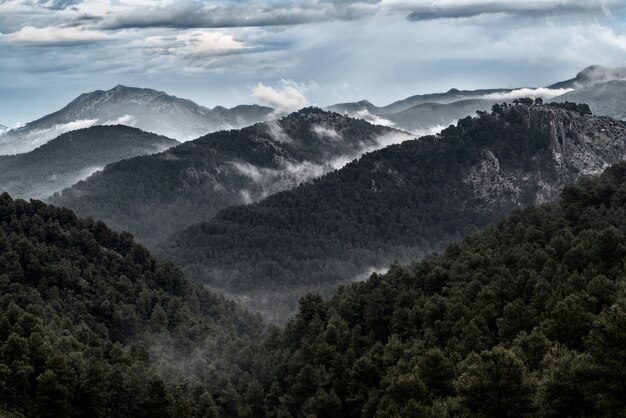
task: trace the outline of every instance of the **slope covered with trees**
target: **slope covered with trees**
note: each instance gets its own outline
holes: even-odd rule
[[[78,219],[70,210],[0,196],[0,415],[12,417],[218,417],[498,417],[626,416],[626,263],[626,163],[609,168],[600,178],[583,180],[565,189],[560,202],[513,212],[500,224],[448,247],[445,253],[406,267],[394,265],[386,275],[374,274],[366,281],[343,287],[328,301],[314,294],[302,297],[297,315],[281,328],[270,328],[263,337],[258,320],[218,296],[186,281],[176,269],[156,263],[144,248],[134,243],[128,234],[113,233],[100,222]]]
[[[302,182],[321,175],[368,150],[408,137],[405,133],[310,107],[276,121],[263,123],[239,130],[222,131],[185,143],[159,154],[129,159],[107,166],[103,171],[76,185],[51,199],[52,203],[71,208],[82,216],[90,216],[104,221],[113,228],[130,232],[143,244],[152,244],[193,223],[209,220],[216,212],[228,206],[257,201],[270,194],[293,187]]]
[[[240,374],[233,374],[235,381],[229,381],[228,357],[250,348],[261,331],[259,320],[223,298],[185,280],[180,272],[171,266],[156,263],[146,249],[134,243],[129,234],[112,233],[102,222],[78,219],[69,209],[60,209],[35,201],[12,200],[6,193],[0,196],[0,416],[19,417],[173,417],[229,415],[230,392],[245,392],[251,380],[239,382]]]
[[[443,254],[406,267],[396,265],[385,275],[374,274],[367,281],[343,287],[328,301],[310,294],[301,300],[298,314],[282,330],[271,331],[264,345],[268,355],[259,355],[259,371],[266,391],[265,406],[268,416],[381,417],[559,417],[626,417],[626,164],[621,163],[594,180],[586,179],[564,190],[560,202],[514,212],[496,226],[449,247]]]
[[[28,153],[6,156],[0,159],[0,191],[7,192],[17,198],[45,198],[70,186],[77,182],[86,178],[94,172],[102,169],[108,164],[127,158],[160,152],[179,143],[175,140],[122,125],[113,126],[97,126],[73,131],[63,134]]]
[[[547,105],[527,99],[512,105],[496,105],[492,113],[464,119],[437,135],[404,142],[365,155],[358,161],[311,183],[270,197],[257,204],[225,209],[210,221],[190,227],[166,241],[157,253],[183,267],[190,277],[237,295],[242,295],[257,309],[278,320],[295,308],[298,295],[307,290],[330,291],[340,282],[354,278],[373,268],[386,267],[390,262],[415,260],[497,221],[513,208],[554,200],[564,185],[584,174],[598,174],[605,167],[626,158],[626,126],[607,118],[593,117],[585,105],[565,104]]]

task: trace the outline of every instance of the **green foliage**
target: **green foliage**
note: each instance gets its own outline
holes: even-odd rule
[[[577,139],[581,127],[596,119],[549,105],[535,104],[529,98],[514,105],[496,105],[492,114],[483,113],[475,118],[466,117],[437,135],[408,141],[367,154],[339,170],[298,188],[271,196],[256,204],[226,208],[209,221],[192,226],[175,235],[156,250],[157,254],[181,267],[189,277],[235,294],[243,293],[254,299],[260,294],[272,300],[265,306],[259,306],[260,310],[270,311],[281,308],[277,302],[281,292],[288,295],[281,313],[284,317],[297,308],[297,289],[311,289],[328,295],[339,284],[364,274],[368,269],[384,267],[395,261],[409,263],[496,222],[515,208],[534,204],[536,200],[556,199],[561,187],[579,177],[579,172],[566,163],[556,164],[554,155],[557,142],[552,125],[570,126],[567,136]],[[436,268],[426,277],[428,289],[435,290],[446,282]],[[511,306],[507,321],[520,314],[519,307]],[[512,328],[529,324],[510,324]]]
[[[35,201],[12,200],[6,193],[0,196],[0,415],[38,417],[86,416],[91,417],[161,417],[216,416],[225,412],[220,393],[230,384],[235,384],[236,392],[258,383],[253,378],[244,384],[238,374],[229,375],[231,361],[227,357],[246,347],[250,350],[261,331],[259,320],[217,295],[186,281],[180,272],[171,266],[158,264],[144,248],[134,243],[129,234],[112,232],[101,222],[77,219],[69,209],[60,209]]]
[[[626,163],[609,168],[599,179],[585,179],[565,189],[561,202],[514,212],[498,225],[449,247],[443,254],[406,267],[395,266],[384,276],[373,274],[368,281],[340,288],[334,297],[326,301],[314,296],[303,297],[297,315],[280,331],[269,333],[264,345],[269,354],[264,362],[267,415],[303,416],[321,405],[330,405],[343,416],[358,417],[466,416],[471,417],[537,416],[550,417],[626,416],[626,303],[626,267],[622,245],[626,230]]]
[[[274,122],[260,123],[243,129],[216,132],[167,150],[159,154],[132,158],[108,165],[103,171],[51,198],[51,203],[73,209],[77,214],[102,220],[112,228],[131,232],[142,244],[151,245],[194,223],[208,220],[218,211],[226,207],[260,199],[270,193],[295,187],[298,182],[298,171],[317,170],[324,164],[340,156],[353,155],[365,147],[376,146],[381,135],[398,133],[390,128],[372,125],[367,122],[312,108],[307,108]],[[315,130],[320,127],[336,133],[341,139],[319,133]],[[288,172],[291,166],[297,173]]]

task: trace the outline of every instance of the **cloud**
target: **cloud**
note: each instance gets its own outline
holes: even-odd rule
[[[48,128],[28,132],[25,134],[20,134],[19,129],[13,132],[19,135],[19,141],[15,141],[16,136],[10,136],[6,140],[3,135],[0,142],[0,152],[2,155],[17,154],[31,151],[36,148],[57,137],[67,132],[92,126],[97,123],[97,119],[84,119],[62,124],[56,124]]]
[[[40,4],[51,9],[57,10],[61,10],[67,8],[71,6],[74,6],[82,2],[82,0],[54,0],[48,1],[44,0],[40,0],[39,3]]]
[[[102,26],[111,29],[159,27],[178,28],[211,28],[256,27],[296,25],[317,22],[357,19],[371,13],[371,2],[351,1],[344,1],[334,2],[326,1],[305,3],[296,1],[274,1],[270,3],[260,2],[242,2],[223,4],[208,4],[197,1],[184,1],[156,7],[138,7],[124,10],[106,18]]]
[[[321,139],[327,138],[333,140],[340,140],[344,138],[341,133],[334,129],[325,127],[323,126],[315,125],[312,129],[315,134]]]
[[[98,119],[85,119],[81,120],[77,120],[62,124],[56,124],[49,128],[29,132],[27,138],[29,141],[34,139],[37,142],[42,143],[54,138],[64,133],[71,131],[90,127],[94,125],[98,122]]]
[[[237,52],[243,49],[250,49],[242,41],[236,40],[232,34],[228,34],[212,31],[200,32],[196,31],[172,36],[155,36],[147,37],[141,44],[143,48],[149,49],[153,49],[156,53],[166,55],[174,55],[189,59],[203,58],[228,54]]]
[[[287,113],[298,110],[307,105],[307,100],[303,93],[295,87],[285,84],[281,90],[277,90],[262,83],[259,83],[253,90],[254,97],[264,103],[274,108],[277,113]]]
[[[241,195],[244,202],[249,203],[280,191],[296,187],[298,185],[319,177],[333,170],[337,170],[366,153],[394,144],[413,139],[412,135],[399,131],[381,134],[374,142],[366,145],[362,143],[360,148],[350,153],[337,156],[321,164],[308,161],[293,162],[289,161],[283,161],[278,168],[259,167],[247,162],[229,161],[228,163],[238,174],[250,178],[260,189],[260,195],[245,190]]]
[[[24,26],[18,31],[5,35],[9,42],[13,44],[23,44],[37,46],[44,46],[57,45],[61,46],[68,45],[75,45],[105,40],[107,36],[102,32],[72,27],[63,28],[59,27],[44,27]]]
[[[504,14],[518,17],[541,18],[552,16],[583,15],[594,14],[607,15],[611,13],[611,1],[607,0],[596,1],[590,0],[563,0],[559,1],[549,0],[534,0],[521,2],[516,0],[484,1],[477,0],[467,1],[458,1],[444,0],[414,7],[412,12],[406,17],[412,21],[418,21],[440,19],[446,19],[469,18],[487,14]]]
[[[138,121],[136,117],[132,115],[127,114],[113,120],[109,120],[99,124],[104,125],[117,125],[122,124],[120,125],[134,126],[137,122]]]
[[[539,88],[534,89],[528,88],[523,88],[521,89],[517,89],[510,92],[494,93],[483,96],[484,99],[503,100],[513,100],[526,97],[535,98],[550,99],[574,90],[570,88],[559,89]]]
[[[349,116],[365,120],[373,124],[378,125],[384,126],[391,127],[395,126],[395,123],[387,119],[381,117],[377,115],[373,114],[367,109],[365,108],[349,114]]]
[[[293,139],[288,135],[285,132],[277,120],[271,120],[266,122],[267,130],[269,136],[274,140],[281,143],[293,143]]]

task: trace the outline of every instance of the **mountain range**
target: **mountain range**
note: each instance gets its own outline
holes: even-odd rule
[[[313,108],[308,108],[275,121],[261,123],[239,130],[217,132],[182,144],[157,154],[129,159],[109,165],[89,178],[52,197],[49,201],[71,208],[81,215],[103,220],[116,229],[132,232],[143,244],[153,244],[194,223],[208,220],[219,210],[228,206],[254,202],[279,191],[291,188],[340,167],[365,152],[410,138],[407,133]]]
[[[566,187],[559,202],[514,212],[495,227],[448,247],[444,254],[407,266],[394,265],[386,275],[373,274],[368,280],[343,287],[329,300],[311,294],[301,298],[297,314],[283,327],[264,329],[258,319],[200,285],[189,283],[175,267],[159,263],[128,234],[111,232],[102,222],[79,219],[69,210],[0,195],[0,376],[3,399],[0,410],[2,416],[231,417],[321,416],[332,418],[351,416],[483,416],[488,417],[621,416],[626,408],[624,385],[626,296],[624,289],[626,242],[626,164],[612,166],[600,177]]]
[[[15,197],[42,199],[66,188],[100,170],[110,163],[131,157],[159,152],[178,144],[175,140],[122,125],[112,125],[108,126],[95,126],[68,132],[27,153],[0,157],[0,188]]]
[[[593,66],[566,81],[541,89],[459,91],[411,97],[382,108],[365,101],[336,107],[342,114],[312,107],[246,127],[209,133],[183,143],[108,120],[128,110],[182,129],[204,110],[163,93],[123,87],[87,94],[57,123],[29,131],[55,135],[36,148],[17,155],[0,155],[0,189],[9,188],[17,195],[36,196],[70,185],[47,200],[64,208],[37,200],[26,201],[0,192],[0,417],[365,417],[624,417],[626,399],[626,122],[620,119],[626,71]],[[14,130],[0,137],[7,147],[19,143]],[[412,130],[413,134],[362,119]]]
[[[594,114],[613,117],[621,120],[625,118],[623,88],[620,82],[626,79],[626,68],[609,68],[596,65],[585,68],[571,79],[553,84],[544,88],[489,89],[485,90],[465,90],[451,89],[445,93],[418,95],[401,100],[379,108],[366,100],[329,106],[328,109],[340,113],[363,118],[372,122],[392,126],[418,134],[434,133],[464,117],[474,115],[477,110],[482,111],[490,109],[493,104],[528,96],[562,102],[568,101],[589,104]]]
[[[240,105],[229,109],[219,106],[209,109],[186,99],[178,98],[156,90],[119,85],[107,91],[99,90],[81,95],[62,109],[15,129],[6,129],[0,139],[0,155],[15,154],[29,151],[65,132],[95,125],[123,124],[183,141],[199,137],[218,130],[236,129],[278,117],[274,109],[256,105]],[[565,101],[588,102],[596,114],[624,119],[621,90],[615,90],[613,82],[626,79],[626,69],[590,66],[579,73],[572,79],[556,83],[545,88],[533,89],[520,88],[471,90],[451,89],[444,93],[416,95],[379,107],[366,100],[330,105],[327,110],[366,120],[372,123],[395,127],[419,135],[434,133],[464,117],[473,115],[477,110],[486,111],[495,103],[528,96]]]
[[[290,219],[292,208],[272,207],[273,203],[262,203],[286,218],[268,218],[269,225],[254,224],[263,220],[255,205],[239,208],[235,206],[257,202],[285,190],[296,189],[293,196],[328,206],[327,198],[299,197],[308,187],[297,187],[341,167],[364,153],[412,138],[404,132],[366,123],[363,119],[425,133],[440,131],[450,122],[479,111],[480,118],[499,117],[517,123],[520,116],[497,102],[527,93],[538,97],[568,92],[555,98],[548,119],[563,112],[584,113],[589,120],[588,109],[570,103],[590,98],[591,108],[619,119],[623,70],[592,66],[580,72],[575,78],[541,89],[498,89],[467,91],[452,89],[445,93],[413,96],[380,108],[366,101],[331,106],[335,110],[357,115],[358,119],[310,108],[279,119],[236,130],[216,132],[151,156],[142,156],[158,150],[120,148],[114,158],[93,160],[86,148],[72,160],[72,152],[53,152],[54,146],[38,148],[34,155],[0,157],[0,166],[6,167],[3,181],[15,196],[45,197],[47,193],[67,189],[49,198],[51,202],[73,208],[79,215],[103,219],[115,229],[130,231],[142,243],[158,250],[158,254],[183,266],[188,274],[236,297],[249,298],[243,290],[251,279],[256,285],[266,281],[249,305],[264,311],[266,304],[287,291],[288,303],[269,303],[280,321],[294,306],[298,295],[307,290],[330,292],[339,282],[364,276],[369,271],[382,268],[395,258],[403,260],[420,257],[483,226],[508,212],[512,205],[532,205],[532,188],[551,190],[545,199],[552,199],[565,182],[576,179],[563,171],[557,181],[547,175],[548,162],[536,173],[514,174],[532,179],[522,187],[518,179],[502,179],[511,189],[491,202],[466,201],[467,184],[458,185],[458,173],[439,173],[461,200],[452,205],[466,205],[470,208],[488,206],[487,214],[453,215],[441,210],[438,217],[422,211],[423,224],[440,225],[457,216],[458,223],[445,233],[435,227],[432,239],[402,238],[390,228],[380,230],[378,239],[335,238],[329,230],[349,229],[375,207],[390,203],[370,201],[369,192],[390,179],[377,179],[361,170],[371,156],[367,156],[346,180],[344,169],[335,174],[339,196],[330,200],[336,204],[368,208],[353,215],[345,208],[320,207],[321,220],[313,213],[313,221],[304,226],[298,241],[311,246],[300,250],[292,232],[283,229],[299,223],[306,210],[300,210]],[[93,116],[104,120],[131,108],[146,116],[146,123],[161,112],[172,112],[179,122],[194,115],[207,115],[208,109],[157,91],[119,86],[107,92],[99,91],[82,95],[63,110],[27,125],[31,127],[59,116],[74,121]],[[439,156],[441,136],[420,139],[418,149],[401,151],[415,156],[417,171],[403,172],[390,163],[400,176],[423,176],[423,166],[435,174],[440,168],[425,160],[426,151]],[[584,155],[589,154],[595,170],[622,159],[620,147],[613,155],[603,154],[585,140],[575,146]],[[501,167],[502,160],[491,148],[481,149],[487,166]],[[94,129],[91,142],[96,150],[98,140],[105,141],[106,128]],[[534,154],[535,163],[546,160],[536,149],[518,157],[522,163]],[[519,100],[513,108],[528,106],[538,111],[545,105]],[[398,227],[412,222],[407,213],[398,214]],[[590,139],[594,134],[596,125],[579,127]],[[334,211],[347,218],[339,225],[332,225]],[[325,177],[322,182],[313,181],[314,196],[324,188]],[[597,128],[610,132],[611,141],[618,137],[613,126]],[[518,135],[545,135],[527,132],[540,124],[535,123]],[[259,117],[270,114],[271,108],[257,108]],[[396,200],[400,187],[386,186]],[[571,125],[571,120],[554,119],[549,123]],[[423,197],[422,185],[408,192]],[[448,152],[474,155],[462,147]],[[102,171],[74,184],[110,162]],[[253,241],[242,237],[258,234],[263,237]],[[565,138],[577,138],[575,132],[566,131]],[[55,162],[50,168],[40,162],[47,159]],[[371,221],[380,229],[386,220]],[[226,114],[226,109],[218,107],[210,111]],[[490,180],[480,176],[475,181],[487,184]],[[499,127],[509,142],[511,133]],[[355,235],[374,233],[364,228]],[[320,247],[337,249],[320,253]],[[484,113],[492,108],[498,110],[492,115]],[[360,184],[363,179],[370,178],[371,184]],[[439,164],[450,164],[442,156]],[[62,166],[77,168],[63,172]],[[228,217],[236,213],[236,224]],[[273,222],[282,223],[275,232]],[[475,161],[465,156],[464,164]],[[436,193],[439,200],[449,198]],[[462,167],[467,177],[469,166]],[[439,182],[433,177],[431,187]],[[300,278],[293,284],[293,274]]]
[[[62,109],[15,129],[6,132],[0,139],[0,154],[16,154],[30,151],[65,132],[94,125],[109,125],[122,124],[132,126],[145,131],[167,136],[182,141],[199,137],[218,130],[239,128],[268,119],[273,115],[273,109],[256,105],[242,105],[229,109],[220,106],[210,109],[199,105],[190,100],[178,98],[157,90],[129,87],[119,85],[107,91],[98,90],[93,92],[82,94]]]
[[[561,96],[555,98],[554,101],[561,102],[567,101],[588,104],[594,114],[609,116],[617,120],[626,120],[626,80],[613,80],[574,90]]]
[[[276,194],[256,204],[226,208],[209,221],[192,226],[176,234],[159,247],[159,256],[181,266],[188,276],[241,299],[273,320],[280,320],[295,308],[298,297],[309,291],[330,293],[338,285],[383,267],[397,260],[404,262],[425,256],[497,221],[513,209],[554,200],[564,186],[581,176],[599,174],[606,166],[626,159],[626,125],[609,118],[592,116],[586,105],[544,104],[527,99],[511,105],[499,105],[475,118],[465,118],[436,135],[408,141],[369,153],[339,170],[292,190]]]
[[[595,84],[598,84],[616,80],[626,80],[626,68],[611,68],[598,65],[592,65],[584,69],[573,78],[568,80],[556,83],[547,88],[556,89],[568,88],[577,89],[589,87]]]

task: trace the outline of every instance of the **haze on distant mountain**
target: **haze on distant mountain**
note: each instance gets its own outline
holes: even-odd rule
[[[577,89],[589,87],[595,84],[616,80],[626,80],[626,68],[610,68],[598,65],[591,65],[580,72],[572,79],[553,84],[548,88],[555,89],[570,88]]]
[[[588,87],[577,89],[554,99],[554,101],[561,102],[569,101],[588,104],[594,114],[609,116],[618,120],[626,120],[626,79],[624,80],[615,80],[594,84]]]
[[[175,140],[122,125],[112,125],[110,126],[97,126],[76,130],[63,134],[30,152],[22,154],[0,157],[0,190],[8,192],[16,198],[44,198],[64,189],[100,170],[110,163],[131,157],[159,152],[178,144]]]
[[[626,68],[610,68],[594,65],[586,68],[577,74],[574,78],[545,87],[533,88],[470,90],[451,89],[445,93],[437,93],[412,96],[385,106],[379,107],[366,100],[332,105],[328,109],[340,113],[364,119],[374,123],[395,127],[412,132],[418,135],[423,134],[435,133],[464,117],[474,115],[476,111],[487,111],[495,104],[526,97],[564,102],[569,101],[586,104],[588,100],[593,101],[592,110],[599,115],[616,117],[624,114],[623,107],[619,101],[619,90],[612,93],[613,100],[606,100],[610,90],[595,93],[595,97],[587,91],[578,95],[574,93],[586,88],[593,89],[595,85],[599,85],[608,81],[626,79]]]
[[[182,141],[189,140],[219,130],[240,128],[257,122],[266,120],[273,115],[273,109],[256,105],[242,105],[229,109],[219,106],[209,109],[186,99],[181,99],[157,90],[129,87],[119,85],[108,91],[99,90],[89,93],[82,94],[62,109],[23,126],[9,131],[0,137],[0,155],[13,154],[27,152],[66,132],[95,125],[111,125],[122,124],[132,126],[145,131],[167,136]]]
[[[254,202],[274,193],[291,188],[343,166],[363,153],[411,138],[408,133],[309,107],[275,121],[260,123],[240,130],[220,131],[180,145],[158,154],[125,160],[107,166],[104,170],[49,199],[56,204],[69,207],[82,215],[104,220],[115,229],[132,232],[143,244],[152,244],[193,223],[209,220],[217,211],[228,206]]]
[[[496,221],[514,208],[555,200],[564,185],[583,175],[599,174],[607,165],[626,159],[626,125],[608,118],[591,116],[586,105],[563,104],[545,105],[526,98],[511,106],[495,106],[493,114],[482,113],[476,118],[465,118],[437,135],[404,142],[365,155],[360,159],[311,183],[272,196],[256,204],[224,209],[210,221],[192,226],[174,236],[160,247],[159,254],[183,268],[189,276],[238,297],[273,320],[281,320],[293,309],[299,296],[309,291],[331,292],[337,284],[393,262],[420,258]]]

